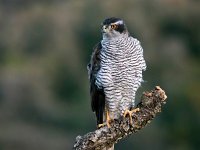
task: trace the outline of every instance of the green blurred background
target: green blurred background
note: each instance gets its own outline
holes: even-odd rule
[[[0,0],[0,150],[68,150],[72,148],[77,135],[82,135],[95,129],[96,125],[95,117],[90,108],[89,87],[86,66],[90,58],[93,46],[101,39],[100,28],[100,24],[103,19],[112,16],[120,17],[125,20],[131,34],[140,40],[144,49],[144,55],[148,66],[147,70],[144,74],[145,81],[137,94],[139,99],[142,91],[151,90],[154,86],[159,85],[165,90],[168,96],[168,102],[164,107],[162,113],[157,116],[154,121],[145,128],[139,132],[122,141],[116,145],[116,150],[124,150],[128,149],[143,150],[151,149],[158,150],[195,150],[200,149],[200,49],[200,1],[196,0],[150,0],[152,1],[138,0],[128,1],[104,0],[100,1],[88,0]]]

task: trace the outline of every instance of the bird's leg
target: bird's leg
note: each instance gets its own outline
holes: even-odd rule
[[[128,115],[129,115],[130,120],[130,124],[132,124],[133,123],[132,118],[132,114],[139,111],[141,109],[137,108],[136,108],[132,110],[127,110],[129,109],[125,110],[124,115],[125,118],[127,114]]]
[[[97,127],[100,128],[105,126],[106,124],[108,128],[112,127],[110,125],[111,120],[112,120],[110,116],[110,114],[108,110],[105,110],[106,114],[106,122],[102,123],[103,124],[98,124]]]
[[[111,127],[110,124],[111,119],[110,116],[108,109],[106,112],[106,123],[109,129]]]

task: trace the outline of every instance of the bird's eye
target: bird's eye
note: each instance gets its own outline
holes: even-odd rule
[[[112,24],[111,27],[112,29],[116,29],[117,27],[117,25],[116,24]]]

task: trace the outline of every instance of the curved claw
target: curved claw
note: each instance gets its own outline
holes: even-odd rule
[[[128,114],[130,119],[130,124],[133,124],[132,115],[134,113],[139,111],[141,109],[137,108],[132,110],[131,111],[127,109],[127,111],[126,109],[123,116],[126,117]]]
[[[107,123],[105,122],[101,124],[99,124],[97,125],[98,129],[102,127],[106,126]]]

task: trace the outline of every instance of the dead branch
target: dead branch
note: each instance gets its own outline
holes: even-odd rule
[[[125,117],[122,117],[118,120],[114,120],[111,124],[111,129],[106,126],[96,130],[96,131],[85,134],[87,135],[82,136],[78,136],[76,137],[76,141],[74,146],[73,149],[78,150],[101,150],[107,148],[112,147],[113,144],[117,143],[120,139],[124,138],[133,133],[135,133],[143,128],[155,117],[158,112],[161,112],[161,108],[166,101],[167,96],[166,96],[164,91],[158,86],[156,86],[155,89],[150,92],[144,92],[141,98],[141,101],[137,106],[140,110],[132,115],[133,120],[133,124],[131,126],[129,117],[123,118]]]

